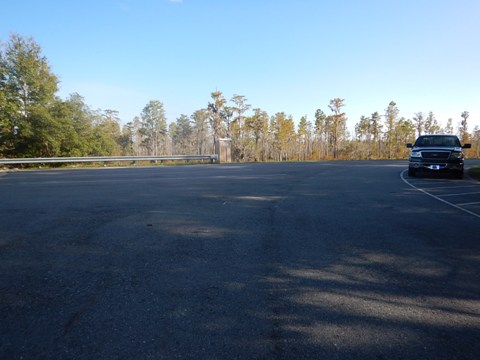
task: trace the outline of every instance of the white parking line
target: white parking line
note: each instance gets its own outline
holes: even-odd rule
[[[458,196],[468,195],[479,194],[480,194],[480,192],[469,192],[467,193],[456,193],[441,195],[437,195],[440,197]]]
[[[458,188],[463,189],[471,187],[476,188],[478,188],[478,185],[459,185],[457,186],[431,186],[427,188],[430,189],[454,189]],[[418,183],[416,182],[414,183],[418,185]],[[458,181],[455,183],[458,184]]]
[[[480,204],[480,202],[472,202],[468,203],[456,204],[459,206],[463,206],[476,205]]]
[[[460,206],[447,201],[422,189],[417,187],[406,180],[403,175],[408,170],[405,170],[400,173],[400,177],[406,184],[415,189],[442,202],[455,208],[462,211],[472,215],[478,218],[480,218],[480,214],[475,213],[469,210],[465,209]]]

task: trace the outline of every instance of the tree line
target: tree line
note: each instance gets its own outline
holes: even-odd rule
[[[339,159],[405,159],[409,153],[404,144],[415,140],[416,136],[427,133],[457,133],[463,142],[471,142],[473,147],[469,157],[480,157],[480,130],[477,125],[470,133],[468,127],[469,111],[459,113],[460,120],[455,129],[452,118],[443,127],[437,120],[433,112],[426,114],[422,112],[415,113],[410,120],[400,116],[400,110],[395,102],[391,100],[382,113],[374,112],[368,116],[362,116],[355,125],[354,134],[348,132],[346,124],[345,99],[333,97],[323,109],[316,110],[311,121],[306,115],[297,120],[283,112],[272,114],[250,104],[245,96],[235,94],[228,100],[221,91],[213,91],[204,108],[196,110],[190,115],[182,114],[174,121],[168,122],[162,101],[150,100],[138,116],[122,126],[117,110],[92,110],[81,95],[75,93],[64,99],[57,97],[59,79],[51,70],[47,60],[42,54],[41,47],[32,39],[13,34],[0,49],[0,157],[37,157],[135,155],[188,155],[213,153],[215,140],[221,138],[231,138],[233,159],[240,162],[259,161],[297,161]]]

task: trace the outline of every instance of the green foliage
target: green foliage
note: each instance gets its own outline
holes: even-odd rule
[[[51,71],[47,59],[42,55],[40,46],[31,38],[25,38],[18,35],[12,35],[9,42],[0,49],[0,156],[15,157],[44,157],[100,155],[110,155],[119,153],[118,141],[120,137],[118,118],[115,111],[107,111],[103,114],[94,113],[88,107],[80,95],[74,94],[64,101],[56,97],[58,79]]]
[[[165,113],[162,102],[156,100],[151,100],[143,109],[141,116],[141,127],[139,131],[143,137],[143,144],[149,149],[149,155],[160,155],[165,149],[164,137],[167,132],[167,126]]]
[[[132,122],[128,122],[122,129],[122,132],[118,140],[118,143],[121,149],[121,155],[124,156],[129,156],[134,155],[134,127]]]
[[[191,116],[193,122],[194,144],[194,153],[201,155],[207,154],[210,150],[208,145],[209,141],[209,111],[206,109],[201,109],[194,112]]]
[[[245,124],[244,137],[247,139],[246,144],[246,154],[247,158],[256,161],[265,161],[267,149],[268,122],[269,118],[267,113],[258,108],[255,108],[253,116],[245,118]]]
[[[281,113],[276,113],[274,117],[272,117],[272,122],[274,133],[274,142],[277,152],[278,160],[290,160],[294,158],[295,150],[296,139],[295,126],[292,116],[288,116],[283,112],[279,112]]]
[[[346,114],[341,110],[345,106],[344,99],[335,98],[330,101],[329,107],[333,113],[330,117],[330,122],[329,120],[327,130],[330,134],[329,137],[331,145],[333,149],[333,157],[338,159],[338,152],[339,144],[345,139],[346,135]]]
[[[213,101],[208,103],[209,120],[211,128],[213,129],[213,133],[214,139],[217,139],[226,136],[227,132],[223,121],[227,116],[226,104],[226,100],[223,95],[221,91],[216,91],[211,93],[211,97]]]
[[[58,141],[48,133],[42,127],[49,125],[52,120],[47,110],[55,100],[54,94],[57,90],[57,77],[51,73],[46,58],[42,56],[40,47],[30,38],[24,38],[14,34],[10,36],[10,41],[2,49],[0,57],[0,112],[2,119],[2,138],[3,146],[1,150],[7,154],[21,154],[25,156],[35,154],[36,150],[46,153],[54,152],[58,147]],[[58,128],[57,124],[52,124],[51,128]]]
[[[192,127],[190,118],[186,115],[183,114],[177,119],[176,123],[172,123],[171,136],[173,144],[175,144],[173,154],[185,155],[192,154],[193,149],[192,148],[193,127]]]
[[[57,90],[57,79],[55,75],[51,73],[47,60],[41,54],[41,47],[35,43],[32,38],[24,38],[15,34],[10,36],[10,41],[5,50],[2,57],[4,64],[2,67],[5,71],[4,77],[5,81],[5,87],[11,96],[10,101],[17,103],[24,117],[28,118],[30,107],[40,103],[47,104],[52,101]]]
[[[396,124],[398,117],[399,113],[399,109],[397,107],[395,102],[391,101],[385,111],[385,124],[386,126],[385,139],[387,150],[387,158],[391,160],[394,156],[394,149],[395,143],[394,141]]]
[[[111,110],[106,110],[105,112],[99,115],[99,121],[95,129],[95,138],[93,143],[94,145],[95,152],[94,156],[106,156],[121,155],[121,149],[118,142],[121,136],[120,126],[116,112],[112,112]]]

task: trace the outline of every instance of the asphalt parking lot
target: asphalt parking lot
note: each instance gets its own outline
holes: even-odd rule
[[[137,168],[12,171],[0,175],[0,359],[8,359],[282,359],[366,359],[477,360],[480,349],[480,221],[476,206],[479,183],[437,177],[416,177],[405,182],[400,178],[407,165],[405,161],[343,161],[335,162],[243,164]]]

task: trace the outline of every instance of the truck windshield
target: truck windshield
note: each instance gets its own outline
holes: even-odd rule
[[[455,136],[423,136],[418,138],[415,144],[415,146],[422,147],[441,146],[456,147],[461,147],[459,139]]]

